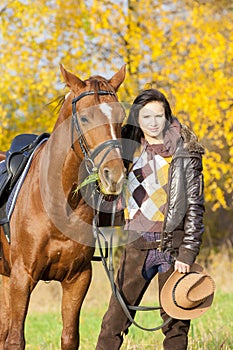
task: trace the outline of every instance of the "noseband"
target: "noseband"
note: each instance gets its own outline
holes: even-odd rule
[[[115,93],[113,91],[99,90],[96,93],[93,89],[82,93],[77,97],[72,100],[72,115],[71,138],[71,146],[74,150],[74,128],[77,131],[79,144],[85,160],[85,164],[88,172],[90,173],[98,170],[105,158],[110,152],[112,149],[117,148],[121,150],[121,143],[117,140],[108,140],[104,142],[98,146],[91,152],[84,134],[81,129],[79,121],[77,116],[76,103],[81,99],[86,96],[97,94],[102,96],[103,95],[111,95],[115,96]],[[95,165],[94,160],[103,150],[106,150],[98,165]]]

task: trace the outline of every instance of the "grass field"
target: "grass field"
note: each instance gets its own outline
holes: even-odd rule
[[[210,265],[206,270],[214,277],[216,284],[216,291],[214,301],[212,307],[201,317],[192,321],[191,328],[189,335],[189,350],[233,350],[233,339],[232,335],[233,325],[233,264],[231,259],[226,254],[222,253],[214,256],[209,256]],[[55,282],[47,284],[40,282],[33,294],[26,323],[26,330],[27,350],[60,350],[60,345],[61,323],[60,306],[61,292],[60,285]],[[102,318],[107,307],[107,303],[110,295],[110,287],[108,281],[101,263],[93,262],[93,278],[91,286],[82,308],[80,329],[81,337],[81,350],[94,350],[100,328]],[[132,326],[128,335],[125,340],[121,350],[158,350],[162,349],[163,334],[159,331],[155,332],[146,332]],[[138,313],[136,317],[137,322],[146,327],[154,327],[161,323],[158,311],[146,313]],[[142,304],[151,305],[157,305],[157,278],[152,283],[143,300]]]
[[[233,341],[232,336],[233,322],[232,318],[233,306],[232,304],[233,298],[231,293],[227,293],[217,292],[213,306],[207,313],[200,318],[193,321],[192,323],[189,340],[189,349],[196,350],[213,350],[222,349],[228,350],[233,349]],[[27,345],[26,349],[35,350],[58,350],[60,347],[61,319],[60,314],[56,312],[46,313],[40,313],[34,312],[29,314],[26,329]],[[103,314],[103,308],[98,307],[92,309],[88,307],[84,307],[81,319],[81,350],[94,350],[100,326],[100,321]],[[162,341],[163,337],[161,332],[144,332],[132,326],[129,334],[126,338],[122,349],[127,350],[131,349],[146,350],[162,349]],[[137,321],[146,326],[158,325],[161,321],[155,314],[147,314],[137,315]]]

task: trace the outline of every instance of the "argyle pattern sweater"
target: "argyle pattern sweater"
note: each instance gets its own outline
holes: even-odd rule
[[[126,197],[126,202],[125,217],[126,223],[125,228],[129,230],[135,230],[138,232],[161,232],[164,220],[164,216],[166,211],[167,201],[167,196],[168,174],[169,166],[172,157],[170,156],[165,157],[160,155],[163,145],[150,145],[146,142],[141,145],[134,155],[133,164],[129,172]]]

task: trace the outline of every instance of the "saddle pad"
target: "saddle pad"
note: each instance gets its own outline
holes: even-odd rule
[[[42,144],[49,139],[47,138],[43,139],[41,141],[34,150],[29,159],[27,163],[25,168],[22,173],[15,185],[8,199],[6,207],[6,214],[9,222],[13,212],[17,199],[19,193],[22,185],[29,169],[31,164],[32,159],[35,152],[40,146]]]

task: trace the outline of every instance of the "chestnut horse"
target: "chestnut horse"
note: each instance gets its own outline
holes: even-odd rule
[[[80,310],[91,280],[91,260],[94,254],[95,240],[92,229],[93,209],[91,202],[74,190],[77,186],[78,180],[94,170],[98,176],[99,187],[104,194],[117,195],[121,192],[125,175],[125,171],[121,155],[119,142],[121,126],[124,116],[124,111],[115,94],[125,77],[125,65],[108,80],[99,76],[94,76],[84,81],[68,71],[61,65],[61,72],[66,84],[70,91],[64,99],[56,123],[49,139],[40,146],[35,152],[28,172],[19,193],[10,221],[11,243],[7,242],[2,227],[0,231],[0,240],[3,255],[0,261],[0,274],[2,274],[0,316],[0,350],[21,350],[25,348],[24,326],[31,294],[39,280],[55,280],[60,282],[62,287],[62,314],[63,326],[61,338],[61,350],[74,350],[79,348],[79,322]]]

